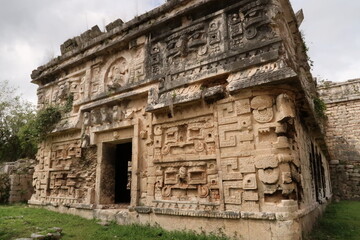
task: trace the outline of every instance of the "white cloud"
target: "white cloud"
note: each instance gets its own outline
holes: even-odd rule
[[[305,33],[307,45],[309,46],[310,50],[309,54],[314,63],[313,75],[333,81],[344,81],[353,78],[360,78],[360,72],[358,71],[360,64],[360,58],[357,57],[360,55],[360,33],[359,28],[360,16],[359,12],[360,8],[360,1],[345,0],[291,0],[296,13],[296,11],[303,7],[305,19],[301,27]]]

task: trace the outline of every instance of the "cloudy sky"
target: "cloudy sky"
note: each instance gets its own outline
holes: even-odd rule
[[[102,30],[105,25],[119,18],[125,21],[132,19],[135,15],[140,14],[162,4],[166,0],[55,0],[0,0],[0,80],[8,80],[12,86],[17,87],[24,98],[36,103],[36,86],[30,83],[30,75],[32,70],[45,63],[52,58],[60,54],[59,47],[64,41],[83,32],[97,24]],[[306,40],[310,50],[310,56],[314,63],[313,76],[334,81],[341,81],[360,77],[360,52],[360,1],[356,0],[291,0],[296,11],[302,8],[305,14],[305,19],[301,27],[305,34]]]

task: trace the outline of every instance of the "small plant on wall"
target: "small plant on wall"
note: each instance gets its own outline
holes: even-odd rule
[[[326,106],[325,102],[321,99],[317,97],[313,99],[314,106],[316,115],[318,117],[321,119],[322,119],[326,120],[327,118],[325,110],[326,112]]]

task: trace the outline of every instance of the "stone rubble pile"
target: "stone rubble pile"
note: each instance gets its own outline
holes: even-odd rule
[[[51,228],[50,228],[45,231],[40,232],[36,233],[32,233],[30,238],[19,238],[14,240],[58,240],[62,238],[62,229],[58,227],[53,227]]]

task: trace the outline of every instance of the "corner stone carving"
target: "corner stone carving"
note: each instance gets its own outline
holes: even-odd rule
[[[221,102],[217,105],[217,109],[221,165],[224,194],[225,209],[228,210],[260,211],[260,198],[264,198],[264,196],[273,196],[278,190],[284,199],[291,198],[296,198],[297,184],[294,180],[299,174],[299,166],[297,157],[290,148],[294,143],[288,130],[293,129],[293,120],[295,117],[293,100],[288,93],[284,93],[273,95],[269,90],[269,95],[264,94],[238,99],[235,96],[234,100]],[[262,200],[272,202],[272,198],[266,198]]]

